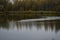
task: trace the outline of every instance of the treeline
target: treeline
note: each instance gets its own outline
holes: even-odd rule
[[[30,2],[19,1],[17,2],[18,1],[14,2],[14,3],[13,5],[10,1],[9,3],[10,0],[0,0],[0,11],[59,11],[60,7],[59,6],[60,4],[59,3],[60,1],[58,0],[59,1],[54,0],[54,2],[52,1],[48,3],[44,3],[44,5],[42,2],[42,4],[39,2],[30,1]],[[56,4],[56,2],[57,2],[57,3]]]

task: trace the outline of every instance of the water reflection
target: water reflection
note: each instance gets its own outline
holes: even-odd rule
[[[38,21],[34,21],[28,22],[30,21],[26,22],[21,22],[13,21],[14,20],[10,21],[0,22],[0,40],[60,40],[60,20],[50,21],[43,21],[45,22]]]
[[[9,29],[9,23],[7,22],[1,22],[0,24],[0,28],[7,29]]]
[[[1,23],[0,24],[0,29],[14,29],[21,30],[26,29],[27,31],[27,29],[31,30],[35,28],[37,30],[41,30],[43,27],[45,31],[49,31],[47,30],[58,32],[60,29],[60,20],[56,20],[54,21],[47,21],[41,22],[41,21],[29,22],[21,22],[13,21],[9,21]]]

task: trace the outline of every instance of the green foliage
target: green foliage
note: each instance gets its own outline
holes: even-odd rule
[[[28,10],[35,11],[54,11],[58,10],[58,12],[60,7],[57,6],[59,6],[59,2],[58,1],[60,0],[56,1],[58,2],[56,3],[55,4],[56,0],[55,1],[53,0],[48,3],[47,1],[47,3],[43,3],[40,1],[35,2],[31,0],[32,1],[27,2],[21,1],[23,2],[19,1],[15,1],[14,4],[10,3],[9,0],[0,0],[0,5],[3,5],[4,6],[3,10],[6,11],[30,11]],[[54,2],[53,3],[53,1],[54,1]],[[58,8],[57,9],[57,7],[58,7]]]

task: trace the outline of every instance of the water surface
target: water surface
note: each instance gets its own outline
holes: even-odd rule
[[[52,20],[54,21],[50,20],[52,21],[42,21],[44,22],[38,21],[32,21],[24,22],[10,21],[5,22],[1,23],[0,24],[0,40],[60,40],[60,20]]]

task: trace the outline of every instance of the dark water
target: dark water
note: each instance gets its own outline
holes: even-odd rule
[[[52,20],[54,21],[43,21],[45,22],[38,21],[24,22],[10,21],[0,23],[0,40],[60,40],[60,20],[54,20],[56,21]]]

